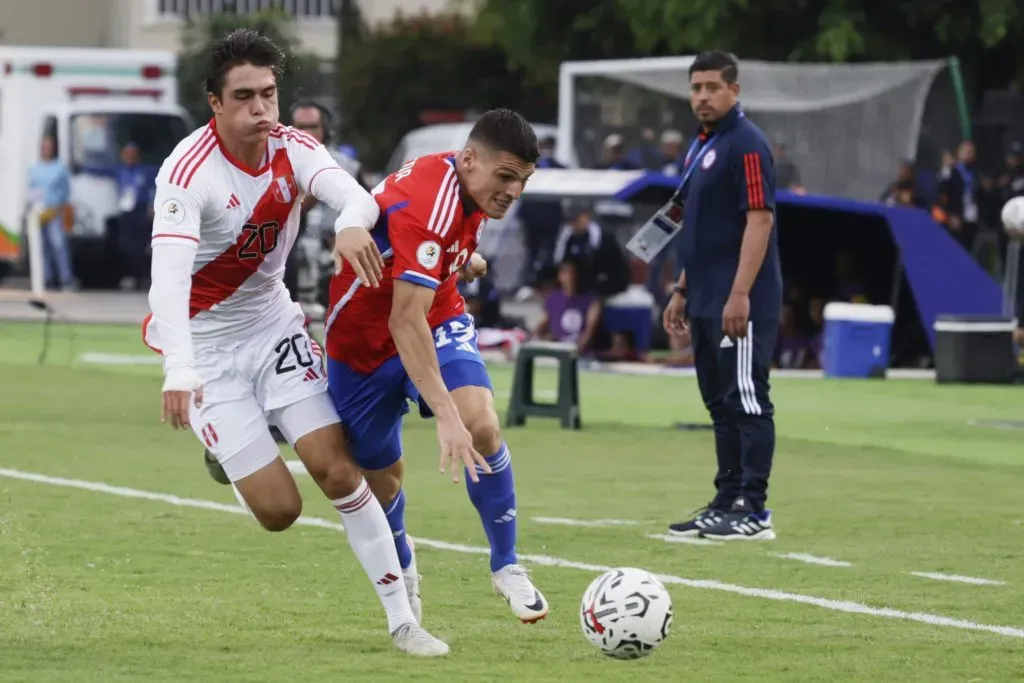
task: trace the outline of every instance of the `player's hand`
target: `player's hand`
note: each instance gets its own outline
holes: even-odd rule
[[[443,474],[450,471],[453,483],[459,483],[459,472],[463,466],[467,468],[469,479],[475,483],[480,480],[475,468],[479,465],[485,473],[490,474],[491,470],[485,459],[474,449],[472,436],[462,423],[461,419],[457,418],[448,420],[437,420],[437,432],[441,452],[440,463],[440,472]]]
[[[685,343],[689,336],[689,327],[685,315],[686,298],[683,294],[677,293],[673,293],[663,312],[663,327],[666,333],[675,338]]]
[[[472,282],[477,279],[486,276],[488,269],[487,260],[475,252],[469,259],[467,263],[459,272],[459,278],[466,282]]]
[[[343,262],[348,262],[354,270],[356,275],[363,284],[376,288],[382,279],[384,263],[377,246],[369,232],[356,226],[338,231],[335,237],[333,256],[335,264],[335,275],[340,274]]]
[[[723,311],[723,332],[732,340],[746,337],[750,310],[750,304],[749,295],[735,291],[730,294]]]
[[[190,401],[198,408],[201,407],[203,399],[202,380],[194,369],[188,367],[169,369],[163,386],[161,422],[170,422],[174,429],[190,427]]]

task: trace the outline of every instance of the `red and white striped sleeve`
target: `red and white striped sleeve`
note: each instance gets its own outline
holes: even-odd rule
[[[764,141],[755,139],[745,140],[737,146],[735,153],[736,175],[738,182],[739,206],[740,211],[763,210],[772,211],[775,207],[775,170],[771,153]]]
[[[194,250],[198,248],[200,237],[200,230],[204,191],[203,175],[201,170],[204,163],[217,146],[215,133],[208,127],[197,132],[181,143],[164,163],[157,176],[154,203],[154,217],[152,240],[154,247],[159,243],[170,243],[188,245]]]

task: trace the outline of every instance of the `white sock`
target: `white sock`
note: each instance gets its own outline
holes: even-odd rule
[[[402,624],[415,621],[409,602],[401,569],[391,530],[383,509],[364,479],[355,492],[344,498],[332,501],[341,517],[350,545],[377,591],[379,598],[387,613],[389,634],[393,632]]]

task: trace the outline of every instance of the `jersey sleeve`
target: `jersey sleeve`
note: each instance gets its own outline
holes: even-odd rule
[[[443,249],[439,235],[428,230],[426,223],[415,211],[415,204],[400,201],[388,209],[388,237],[394,253],[394,259],[392,268],[393,278],[436,290],[440,284],[443,258]]]
[[[732,157],[734,180],[738,189],[739,204],[738,208],[742,211],[757,210],[774,210],[776,184],[774,162],[765,142],[745,134],[731,152]]]
[[[169,182],[162,171],[158,176],[154,196],[154,213],[152,233],[152,242],[154,246],[163,243],[177,244],[189,246],[194,250],[198,248],[203,204],[203,193],[200,183],[190,183],[188,187]]]
[[[344,169],[324,146],[304,132],[289,128],[285,138],[297,183],[303,192],[310,194],[339,213],[335,226],[336,231],[349,227],[361,227],[368,230],[374,226],[379,216],[379,207],[366,190]]]

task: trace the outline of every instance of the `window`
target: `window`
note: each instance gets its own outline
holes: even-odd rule
[[[241,14],[249,14],[272,9],[279,9],[298,19],[328,20],[337,16],[336,0],[154,0],[156,19],[180,19],[224,12],[235,12]]]
[[[70,166],[74,172],[84,167],[99,170],[116,168],[120,163],[121,150],[129,142],[134,142],[140,149],[140,164],[158,167],[188,133],[187,125],[180,117],[168,114],[116,113],[91,113],[72,116],[70,136],[71,151]]]

